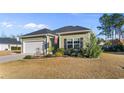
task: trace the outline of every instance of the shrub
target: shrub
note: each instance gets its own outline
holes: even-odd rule
[[[33,57],[31,55],[27,55],[23,58],[26,59],[32,59]]]
[[[73,56],[77,57],[78,56],[80,51],[77,49],[67,49],[64,51],[64,55]]]
[[[63,55],[63,53],[61,52],[56,52],[55,55],[57,57],[62,57]]]
[[[81,48],[79,54],[80,52],[80,57],[86,57],[86,50],[87,49]]]
[[[90,43],[89,43],[87,48],[86,49],[86,57],[92,58],[96,58],[99,57],[102,51],[101,47],[97,44],[97,40],[95,36],[93,35],[95,34],[91,34]]]
[[[87,51],[87,52],[86,56],[90,58],[96,58],[100,56],[98,55],[100,55],[102,51],[100,47],[98,46],[93,46],[92,48],[88,48]]]
[[[113,52],[124,52],[124,45],[112,45],[114,46],[104,47],[103,48],[104,51]]]
[[[48,50],[49,54],[52,53],[53,53],[54,49],[54,47],[49,47]]]
[[[49,54],[45,55],[45,57],[53,57],[53,55],[52,54]]]
[[[71,57],[72,56],[76,57],[77,56],[76,52],[72,52],[74,53],[71,53]]]
[[[21,50],[21,47],[16,46],[12,46],[11,49],[12,50]]]
[[[57,49],[57,53],[56,51],[55,56],[61,56],[65,55],[78,57],[82,57],[95,58],[99,57],[102,51],[101,47],[97,44],[97,40],[95,36],[93,35],[95,34],[91,34],[90,43],[88,45],[86,49],[80,48],[82,49],[68,49],[64,50],[63,48],[59,49]]]
[[[58,47],[57,52],[62,52],[60,53],[64,54],[64,48],[59,48]]]
[[[116,52],[121,52],[122,51],[123,53],[124,49],[124,45],[118,45],[114,46]]]
[[[71,56],[72,50],[71,49],[67,49],[64,51],[64,55],[66,55]]]
[[[64,55],[64,48],[58,48],[55,53],[55,56],[59,57]]]

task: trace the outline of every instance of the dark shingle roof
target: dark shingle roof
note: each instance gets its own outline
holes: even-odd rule
[[[21,44],[21,42],[19,41],[16,40],[18,39],[12,38],[0,38],[0,44]]]
[[[43,34],[52,33],[52,31],[48,29],[42,29],[37,31],[35,31],[24,35],[22,36],[34,35]]]
[[[58,29],[54,30],[55,33],[64,32],[76,31],[81,30],[91,30],[89,28],[78,26],[64,26],[66,27],[62,27]]]
[[[79,26],[66,26],[55,30],[45,29],[47,28],[36,31],[23,35],[24,36],[36,35],[41,34],[47,34],[48,33],[55,34],[59,32],[67,32],[72,31],[85,30],[89,30],[91,29]]]

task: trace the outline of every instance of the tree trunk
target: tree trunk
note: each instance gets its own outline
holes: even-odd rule
[[[119,33],[119,41],[120,39],[120,31]]]

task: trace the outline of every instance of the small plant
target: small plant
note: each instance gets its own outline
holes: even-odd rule
[[[63,53],[61,52],[56,52],[55,55],[57,57],[62,57],[63,55]]]
[[[58,48],[55,53],[55,55],[56,57],[60,57],[64,55],[64,48]]]
[[[33,57],[31,55],[27,55],[23,58],[26,59],[32,59]]]
[[[51,54],[52,54],[53,50],[54,52],[54,47],[49,47],[48,49],[48,53]]]
[[[60,53],[64,54],[64,48],[59,48],[58,47],[57,52],[62,52]]]

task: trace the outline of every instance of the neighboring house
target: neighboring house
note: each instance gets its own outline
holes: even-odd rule
[[[58,46],[58,48],[62,48],[66,49],[73,48],[77,49],[81,48],[85,48],[87,43],[91,42],[90,41],[90,35],[92,31],[88,28],[83,27],[79,26],[67,26],[54,30],[44,29],[33,32],[25,35],[21,36],[22,42],[22,52],[25,53],[29,53],[34,54],[38,50],[43,54],[48,54],[48,51],[50,47],[53,47]]]
[[[120,39],[116,39],[114,40],[108,40],[114,45],[124,45],[124,39],[118,40]]]
[[[21,48],[21,42],[19,41],[16,40],[18,39],[10,38],[0,38],[0,51],[8,50],[12,51],[10,50],[20,50]]]

